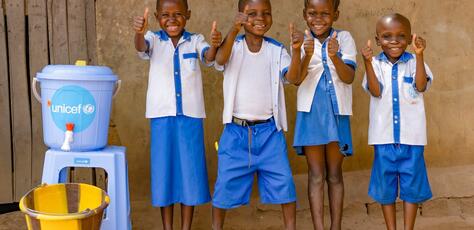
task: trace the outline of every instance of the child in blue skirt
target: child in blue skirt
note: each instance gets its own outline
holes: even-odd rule
[[[141,58],[150,60],[150,67],[146,106],[146,117],[151,120],[151,179],[152,205],[161,208],[161,212],[164,229],[172,229],[173,221],[173,207],[175,203],[181,203],[182,229],[191,229],[194,206],[206,203],[210,201],[203,134],[203,119],[205,115],[201,73],[199,59],[207,65],[212,65],[222,36],[215,28],[215,22],[211,33],[212,47],[207,44],[202,34],[195,34],[185,31],[185,25],[191,14],[186,0],[161,0],[157,2],[155,16],[162,30],[156,32],[146,31],[147,24],[148,8],[145,12],[145,16],[134,17],[135,41],[135,46]]]
[[[332,25],[339,17],[339,0],[305,0],[304,18],[310,31],[306,30],[306,37],[302,54],[302,65],[300,79],[294,83],[299,86],[297,97],[297,114],[294,141],[294,146],[299,154],[306,156],[308,167],[308,194],[313,222],[315,229],[324,229],[324,214],[323,210],[324,190],[324,183],[327,182],[328,186],[329,201],[331,218],[331,229],[341,229],[344,189],[342,173],[342,165],[344,157],[352,155],[352,142],[349,117],[352,113],[352,83],[354,79],[357,53],[354,40],[349,32],[333,29]]]

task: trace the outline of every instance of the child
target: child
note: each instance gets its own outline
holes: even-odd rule
[[[216,68],[224,73],[224,103],[223,120],[225,127],[220,140],[218,152],[218,173],[213,200],[213,229],[223,229],[226,209],[235,208],[249,203],[254,175],[257,174],[261,203],[282,204],[284,224],[286,229],[295,229],[296,199],[295,187],[288,159],[285,138],[282,130],[287,130],[283,82],[288,78],[294,78],[298,73],[300,62],[299,48],[295,52],[295,56],[291,58],[282,44],[263,35],[270,29],[272,22],[272,12],[270,0],[239,0],[239,12],[235,18],[233,26],[225,39],[216,56]],[[292,26],[292,47],[301,47],[303,40],[303,34],[295,32]],[[246,34],[238,36],[240,30],[243,25]]]
[[[418,204],[430,199],[432,195],[427,175],[423,154],[426,143],[426,124],[423,95],[433,79],[433,75],[424,61],[423,53],[426,47],[426,41],[422,38],[411,34],[411,25],[407,18],[399,14],[391,14],[382,17],[376,24],[376,44],[382,48],[383,52],[374,58],[370,40],[367,45],[362,51],[366,72],[363,83],[363,88],[371,94],[370,107],[369,144],[374,146],[374,161],[368,195],[381,204],[387,229],[396,229],[396,213],[395,202],[399,193],[404,205],[404,229],[413,229],[417,212]],[[413,42],[414,55],[405,51],[406,47]]]
[[[314,229],[324,229],[324,183],[327,182],[328,186],[329,201],[331,218],[331,229],[341,229],[341,222],[343,205],[344,189],[342,170],[342,164],[345,156],[352,156],[352,142],[349,117],[352,113],[352,83],[354,79],[357,53],[354,40],[349,32],[333,29],[332,25],[339,17],[339,0],[305,0],[304,18],[311,32],[307,31],[302,57],[301,72],[300,78],[291,83],[299,85],[297,97],[297,115],[295,129],[294,145],[298,154],[306,156],[308,167],[308,194]]]
[[[217,31],[215,21],[211,32],[212,42],[211,48],[205,41],[203,35],[188,33],[184,28],[191,14],[186,0],[158,0],[155,16],[159,23],[162,30],[157,32],[146,31],[148,8],[143,17],[134,17],[135,41],[135,46],[141,58],[150,60],[149,82],[147,92],[146,117],[151,119],[151,177],[152,205],[160,207],[164,229],[172,229],[173,221],[173,204],[181,203],[182,229],[191,229],[194,206],[210,202],[203,135],[203,119],[205,115],[201,73],[198,61],[199,57],[205,64],[212,65],[217,49],[221,42],[221,34]]]

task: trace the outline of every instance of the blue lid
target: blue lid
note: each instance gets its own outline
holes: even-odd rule
[[[46,79],[49,80],[69,80],[92,81],[117,81],[118,78],[109,67],[103,66],[88,66],[66,65],[49,65],[44,67],[41,72],[37,73],[37,78],[40,80]]]

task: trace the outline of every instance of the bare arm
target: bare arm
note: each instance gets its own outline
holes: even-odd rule
[[[372,64],[373,51],[371,47],[371,41],[369,40],[366,47],[362,49],[362,53],[364,61],[364,65],[366,70],[368,89],[372,96],[376,97],[380,97],[381,95],[381,90],[379,82],[377,78],[373,67]]]
[[[416,87],[419,92],[423,92],[426,90],[428,79],[424,63],[424,57],[423,53],[426,47],[426,42],[423,38],[419,37],[418,38],[415,33],[415,35],[413,35],[413,47],[415,51],[416,55],[416,66],[415,83]]]
[[[290,66],[288,71],[285,76],[285,77],[290,83],[295,84],[299,82],[301,66],[301,47],[304,41],[304,37],[303,33],[299,32],[300,31],[295,30],[294,25],[293,23],[290,23],[289,28],[291,39],[292,53]]]
[[[338,75],[341,80],[342,81],[347,84],[352,84],[353,80],[354,82],[355,71],[353,68],[343,62],[341,58],[337,55],[337,53],[339,49],[339,44],[336,38],[337,34],[338,33],[333,33],[333,34],[328,43],[328,54],[335,67],[336,71]]]
[[[140,52],[144,52],[147,51],[148,47],[145,41],[144,34],[146,32],[147,26],[147,19],[149,10],[147,7],[145,10],[144,16],[135,16],[134,18],[134,22],[133,27],[135,31],[135,37],[134,41],[136,50]]]
[[[233,27],[231,29],[224,40],[222,44],[218,50],[216,56],[216,63],[219,65],[225,65],[228,61],[230,57],[235,38],[236,38],[241,28],[237,28]]]
[[[300,69],[298,78],[295,82],[291,82],[294,84],[298,86],[303,82],[306,77],[308,73],[308,67],[314,53],[314,39],[310,32],[307,30],[305,30],[306,37],[303,44],[304,47],[305,55],[302,60],[300,64]]]
[[[206,52],[204,55],[206,62],[212,62],[216,59],[216,55],[219,47],[221,46],[222,40],[222,34],[217,29],[217,23],[218,22],[214,21],[212,26],[211,35],[211,46]]]
[[[248,7],[247,5],[243,12],[239,12],[236,16],[234,20],[234,24],[228,33],[224,40],[224,41],[217,51],[216,58],[216,63],[219,65],[225,65],[228,61],[232,52],[232,48],[235,40],[243,24],[249,23],[248,22],[248,18],[247,11]]]

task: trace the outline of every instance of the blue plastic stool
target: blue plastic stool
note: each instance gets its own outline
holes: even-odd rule
[[[49,150],[46,152],[43,171],[42,182],[49,184],[63,183],[66,180],[67,172],[66,168],[70,167],[103,168],[107,173],[108,177],[107,188],[107,192],[110,197],[110,204],[106,210],[106,218],[102,221],[101,230],[120,230],[124,229],[131,230],[130,206],[127,163],[125,153],[125,147],[115,146],[108,146],[101,150],[86,152],[66,152],[55,150]]]

